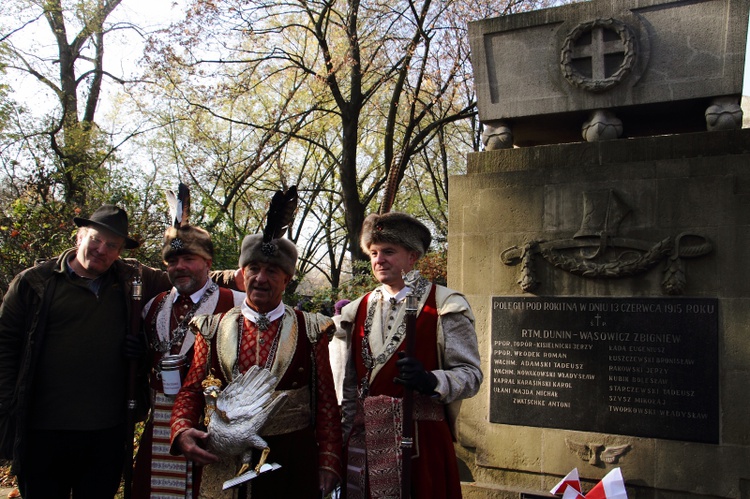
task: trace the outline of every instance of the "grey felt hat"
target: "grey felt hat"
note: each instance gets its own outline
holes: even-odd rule
[[[242,242],[239,263],[240,269],[252,262],[258,262],[274,264],[278,266],[292,277],[295,273],[297,258],[297,249],[295,244],[288,239],[281,237],[272,240],[264,244],[262,234],[247,235]]]

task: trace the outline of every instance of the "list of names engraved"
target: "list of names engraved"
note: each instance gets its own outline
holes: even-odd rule
[[[490,421],[496,423],[557,428],[712,443],[718,443],[718,300],[698,298],[579,298],[557,297],[493,297]]]

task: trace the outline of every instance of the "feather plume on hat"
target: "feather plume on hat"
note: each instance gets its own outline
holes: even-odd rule
[[[188,187],[184,183],[179,183],[177,196],[172,190],[168,190],[165,192],[169,208],[170,218],[170,222],[174,228],[178,228],[183,225],[189,225],[190,207],[190,192]]]
[[[239,268],[243,268],[251,262],[263,262],[277,265],[290,275],[294,275],[297,258],[297,250],[293,241],[283,237],[286,232],[293,222],[298,202],[297,186],[292,186],[285,191],[277,191],[272,198],[267,212],[265,226],[262,234],[247,235],[242,241],[239,262]]]
[[[264,244],[272,240],[281,237],[293,221],[297,206],[298,198],[296,186],[292,186],[285,192],[278,190],[272,197],[266,217],[266,225],[263,232],[263,238]]]
[[[293,222],[297,206],[298,200],[297,190],[296,186],[292,186],[285,192],[279,190],[273,195],[266,217],[266,224],[263,233],[263,243],[261,247],[261,251],[268,256],[272,256],[276,252],[277,248],[271,241],[283,237],[284,233]]]
[[[165,232],[162,250],[162,258],[166,262],[169,257],[181,254],[194,254],[210,260],[213,259],[214,247],[209,233],[203,229],[193,226],[189,224],[190,214],[190,190],[185,184],[180,183],[176,194],[171,190],[165,191],[167,202],[169,207],[170,225]]]

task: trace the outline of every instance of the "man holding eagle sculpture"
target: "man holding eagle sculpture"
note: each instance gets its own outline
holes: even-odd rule
[[[330,492],[342,477],[342,438],[340,416],[328,356],[328,335],[333,334],[334,324],[327,316],[295,310],[282,302],[283,292],[295,273],[297,250],[293,242],[282,237],[293,218],[297,202],[296,187],[284,192],[279,191],[272,199],[263,233],[246,236],[242,242],[239,263],[243,273],[246,296],[243,304],[223,314],[194,317],[191,326],[196,334],[193,362],[175,402],[171,420],[172,452],[182,454],[204,468],[201,496],[211,497],[211,492],[242,468],[257,467],[262,454],[282,467],[260,474],[249,483],[251,497],[316,497]],[[203,431],[205,402],[214,399],[217,384],[224,387],[212,415],[209,407],[208,431]],[[263,372],[263,379],[254,382],[253,376]]]

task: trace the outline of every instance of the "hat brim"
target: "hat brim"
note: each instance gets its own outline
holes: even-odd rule
[[[81,227],[90,226],[94,226],[102,228],[112,233],[125,239],[125,249],[133,249],[139,247],[140,243],[108,225],[104,224],[84,218],[80,217],[74,217],[73,220],[77,227]]]

